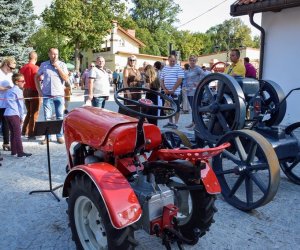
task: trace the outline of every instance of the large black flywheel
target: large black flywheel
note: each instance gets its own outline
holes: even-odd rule
[[[196,125],[195,130],[196,136],[211,143],[216,143],[226,132],[243,128],[245,123],[246,111],[245,98],[242,89],[237,81],[232,77],[228,75],[219,73],[213,73],[205,77],[198,86],[194,96],[193,107],[193,118]]]
[[[261,135],[255,131],[247,130],[239,130],[230,132],[223,136],[217,144],[217,146],[225,142],[229,142],[231,146],[223,151],[221,154],[213,158],[213,168],[221,186],[222,194],[224,198],[228,203],[237,208],[244,211],[248,211],[264,205],[271,201],[274,197],[278,189],[280,178],[280,169],[278,159],[272,145]]]
[[[260,89],[261,105],[262,113],[265,114],[263,121],[264,124],[269,127],[275,125],[279,125],[280,123],[284,118],[286,112],[287,106],[286,100],[284,100],[285,96],[285,94],[281,87],[276,83],[270,80],[259,80],[260,84]]]

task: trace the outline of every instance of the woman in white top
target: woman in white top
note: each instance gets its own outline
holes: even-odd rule
[[[2,125],[3,143],[3,150],[7,150],[10,151],[11,149],[9,143],[9,129],[6,121],[4,118],[4,114],[6,107],[6,101],[4,100],[5,94],[7,90],[13,87],[12,77],[13,73],[12,74],[13,71],[16,67],[16,62],[14,58],[12,57],[6,57],[1,64],[0,69],[0,121]]]

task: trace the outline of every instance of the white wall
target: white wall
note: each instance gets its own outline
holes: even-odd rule
[[[264,64],[263,74],[262,78],[272,80],[279,84],[283,89],[286,94],[293,88],[300,87],[300,7],[282,10],[281,12],[267,12],[262,14],[262,27],[266,30],[266,34]],[[288,107],[286,118],[283,123],[288,123],[300,121],[300,91],[291,93],[293,94],[287,99]]]

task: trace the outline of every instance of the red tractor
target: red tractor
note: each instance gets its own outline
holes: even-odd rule
[[[123,110],[138,117],[138,119],[103,109],[91,107],[82,107],[74,109],[64,119],[64,130],[68,159],[67,174],[63,190],[63,196],[67,197],[69,218],[72,235],[78,249],[132,249],[138,244],[134,237],[134,231],[142,229],[151,235],[159,236],[167,249],[171,249],[171,242],[176,242],[181,249],[182,243],[195,245],[200,237],[204,235],[211,225],[216,209],[214,205],[215,195],[221,191],[218,181],[210,165],[210,159],[224,150],[230,143],[225,143],[217,147],[201,149],[170,148],[170,143],[162,135],[160,130],[157,126],[145,122],[146,118],[166,119],[176,113],[176,104],[168,97],[152,90],[141,88],[125,88],[117,91],[115,95],[116,102]],[[132,100],[124,97],[130,91],[155,95],[172,104],[170,108],[154,105],[147,99]],[[172,111],[170,115],[164,116],[148,115],[148,109],[168,109]],[[126,101],[126,107],[121,101]],[[132,108],[132,104],[139,109]]]

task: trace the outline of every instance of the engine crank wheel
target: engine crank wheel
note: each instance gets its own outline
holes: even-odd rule
[[[223,151],[224,152],[213,158],[213,168],[216,174],[222,189],[222,194],[224,198],[228,203],[237,208],[244,211],[248,211],[264,205],[271,201],[274,197],[278,189],[280,178],[280,171],[278,159],[272,145],[262,136],[255,131],[247,130],[231,131],[219,140],[217,146],[225,142],[230,142],[231,146]]]
[[[188,148],[192,148],[192,144],[191,143],[185,134],[177,130],[173,130],[173,129],[171,130],[165,130],[162,132],[162,136],[163,142],[164,147],[171,149],[176,148],[181,148],[183,147]]]
[[[287,106],[286,99],[284,102],[285,95],[281,87],[276,83],[272,81],[268,80],[259,80],[260,84],[260,94],[262,102],[262,107],[261,105],[262,113],[266,114],[264,117],[263,121],[265,125],[269,127],[274,125],[278,125],[284,118],[286,111]],[[280,107],[277,106],[280,104]]]
[[[290,160],[280,162],[280,166],[281,168],[285,174],[289,179],[291,181],[296,184],[300,185],[300,121],[296,123],[292,124],[286,128],[286,133],[287,135],[292,137],[296,137],[298,141],[298,145],[299,151],[297,156],[293,159],[288,159]]]
[[[194,190],[182,190],[177,187],[182,187],[191,186],[195,187],[195,183],[191,183],[185,173],[176,169],[176,175],[172,177],[167,185],[174,190],[175,201],[174,205],[178,207],[179,211],[177,217],[178,223],[178,227],[182,235],[189,240],[191,240],[189,244],[193,245],[197,243],[200,237],[204,236],[209,229],[211,225],[214,221],[213,218],[214,214],[217,210],[214,205],[215,199],[215,195],[212,195],[206,192],[204,186],[200,186]],[[199,234],[200,235],[196,236],[196,232],[200,230]]]
[[[68,209],[71,231],[72,229],[72,238],[75,242],[77,249],[91,250],[106,249],[127,249],[134,246],[130,243],[134,241],[133,230],[131,227],[119,230],[114,228],[111,224],[105,205],[97,189],[92,182],[87,176],[84,175],[80,176],[76,176],[72,182],[69,190]]]
[[[214,73],[206,76],[197,87],[194,98],[193,105],[193,117],[196,126],[195,129],[197,136],[205,141],[212,143],[216,143],[226,132],[243,128],[244,126],[246,114],[245,98],[242,89],[237,81],[232,77],[228,75],[218,73]]]

